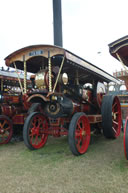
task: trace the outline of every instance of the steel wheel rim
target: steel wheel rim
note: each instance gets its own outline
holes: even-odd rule
[[[88,117],[82,116],[77,120],[77,123],[75,131],[75,139],[76,147],[79,153],[82,154],[86,152],[88,148],[88,146],[90,142],[90,127],[89,122],[87,118]]]
[[[1,117],[0,120],[0,144],[5,144],[9,142],[12,136],[12,131],[13,133],[12,129],[12,125],[10,121],[4,117]]]
[[[115,137],[118,137],[120,135],[121,127],[121,112],[120,103],[117,97],[115,97],[112,105],[112,127]]]
[[[128,149],[128,147],[125,146],[128,146],[128,117],[127,117],[125,122],[124,131],[124,140],[123,138],[124,144],[124,151],[125,157],[128,161],[128,155],[126,149]]]
[[[30,122],[29,133],[30,144],[36,149],[38,149],[44,146],[47,140],[48,136],[48,134],[43,133],[46,132],[48,129],[48,123],[46,118],[42,115],[37,115],[33,117]]]

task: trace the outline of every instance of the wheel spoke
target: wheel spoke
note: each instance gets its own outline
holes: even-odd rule
[[[76,113],[73,117],[70,123],[69,128],[69,140],[72,140],[70,141],[69,142],[69,143],[71,150],[74,155],[78,155],[83,154],[87,151],[90,141],[90,125],[88,119],[84,113]],[[75,135],[74,137],[74,133],[75,131]],[[88,132],[88,136],[87,138],[87,134]],[[73,139],[74,141],[74,142],[72,141]],[[71,139],[70,137],[71,134]]]
[[[116,114],[116,115],[120,113],[118,111],[113,113]]]
[[[77,138],[77,145],[79,148],[81,140],[80,138]]]
[[[112,122],[117,125],[118,125],[118,122],[117,122],[113,120]]]
[[[38,119],[38,123],[37,127],[41,128],[40,127],[42,123],[42,120],[40,119]]]
[[[80,152],[80,150],[82,146],[82,141],[79,137],[78,139],[77,142],[76,146],[77,144],[77,148]]]
[[[4,128],[5,131],[10,130],[10,126],[8,126],[5,130]]]
[[[79,121],[77,124],[79,129],[82,129]]]
[[[13,133],[11,120],[7,117],[3,115],[0,115],[0,130],[2,141],[0,141],[0,144],[5,144],[9,142],[11,140],[12,134]]]
[[[34,128],[35,126],[35,122],[33,122],[31,123]]]
[[[115,107],[117,104],[118,103],[114,103],[112,106],[112,111],[113,111]]]
[[[0,127],[3,128],[4,128],[5,123],[7,122],[5,121],[2,123],[0,123]]]
[[[30,143],[32,144],[33,139],[34,135],[33,134],[29,135],[30,137]]]
[[[9,135],[4,133],[2,136],[3,142],[6,138],[7,139],[8,136]]]
[[[28,118],[26,119],[27,121],[25,122],[24,127],[24,141],[26,145],[29,149],[38,149],[44,146],[47,140],[48,136],[48,134],[41,133],[41,132],[43,128],[44,132],[48,129],[48,123],[45,117],[40,113],[35,112],[31,114],[30,114]],[[29,138],[27,137],[28,133],[29,130]],[[26,125],[26,122],[27,122],[28,125]]]
[[[83,140],[84,140],[90,135],[86,133],[86,134],[82,136]]]
[[[113,126],[112,128],[115,133],[117,133],[117,132]]]
[[[75,132],[75,138],[76,140],[79,136],[80,138],[80,132],[76,131],[78,132]]]
[[[4,137],[8,137],[9,134],[8,133],[4,133],[3,136]]]
[[[109,95],[103,98],[102,108],[101,109],[102,117],[102,121],[103,133],[106,138],[112,138],[116,139],[120,134],[121,128],[121,108],[119,98],[117,96]]]
[[[29,137],[33,137],[34,135],[35,134],[31,133],[30,132]]]
[[[36,135],[34,143],[35,145],[38,144],[38,135]]]

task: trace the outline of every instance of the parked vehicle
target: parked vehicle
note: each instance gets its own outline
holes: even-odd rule
[[[124,151],[126,159],[128,160],[128,116],[126,116],[128,113],[127,107],[128,105],[128,92],[127,94],[128,86],[128,69],[127,71],[128,63],[128,35],[126,36],[121,38],[109,44],[109,50],[111,55],[121,62],[122,65],[125,70],[121,70],[120,73],[121,74],[116,73],[116,77],[118,75],[119,78],[125,82],[126,89],[126,93],[121,96],[120,97],[122,101],[122,106],[126,107],[125,108],[125,111],[123,112],[125,115],[125,120],[126,118],[124,129]]]
[[[17,129],[15,130],[19,130],[19,126],[23,126],[25,117],[27,114],[28,109],[29,107],[29,103],[26,103],[26,98],[27,96],[22,93],[19,83],[19,80],[18,80],[20,77],[20,84],[23,85],[24,78],[23,74],[22,74],[18,72],[18,78],[16,73],[11,71],[2,69],[0,72],[0,145],[8,143],[12,138],[12,136],[14,133],[14,127],[17,126]],[[27,79],[28,84],[30,84],[30,81]]]
[[[17,69],[24,70],[24,74],[32,73],[31,79],[33,87],[32,89],[24,94],[28,96],[26,102],[32,104],[29,110],[29,115],[26,119],[24,124],[23,135],[25,145],[30,149],[33,150],[41,148],[46,144],[48,136],[51,135],[55,137],[68,136],[68,141],[71,152],[75,155],[79,155],[84,154],[87,150],[90,142],[91,132],[95,129],[99,131],[103,130],[103,133],[106,138],[116,138],[120,135],[121,123],[121,109],[119,100],[117,96],[107,95],[104,83],[108,83],[112,81],[116,83],[120,82],[112,76],[89,62],[62,48],[49,45],[32,45],[18,50],[5,58],[6,64],[7,66],[12,67],[16,66]],[[24,90],[26,90],[27,84],[24,85]]]

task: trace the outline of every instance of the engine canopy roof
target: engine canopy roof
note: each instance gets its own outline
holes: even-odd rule
[[[26,61],[27,67],[27,71],[32,73],[36,73],[42,68],[46,68],[48,65],[48,56],[49,54],[51,58],[52,66],[58,66],[60,67],[63,57],[65,57],[64,63],[62,71],[68,73],[68,76],[73,79],[75,78],[76,74],[75,72],[78,71],[79,77],[81,83],[90,82],[90,83],[94,80],[108,82],[114,82],[118,84],[121,82],[111,75],[99,68],[87,61],[74,54],[63,48],[51,45],[33,45],[31,46],[25,47],[14,52],[6,57],[5,60],[6,65],[10,67],[14,67],[14,62],[16,65],[17,69],[23,70],[24,68],[24,61]]]
[[[112,56],[119,60],[117,56],[117,54],[118,54],[125,65],[128,66],[128,35],[126,36],[125,36],[113,42],[108,45],[109,47],[109,51]]]

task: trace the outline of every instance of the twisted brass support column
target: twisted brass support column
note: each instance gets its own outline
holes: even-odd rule
[[[79,81],[78,74],[78,70],[76,70],[76,85],[79,85]]]
[[[3,91],[3,79],[1,79],[1,91]]]
[[[24,94],[23,91],[23,86],[22,86],[20,78],[17,70],[15,62],[13,63],[17,74],[20,87],[22,94]]]
[[[54,93],[58,82],[61,71],[64,63],[65,58],[65,54],[64,56],[60,66],[59,71],[57,76],[56,81],[54,85],[53,92]]]
[[[26,95],[27,91],[27,69],[26,65],[25,56],[23,56],[24,66],[24,92]]]
[[[48,51],[48,67],[49,81],[49,92],[52,92],[52,66],[51,62],[50,51]]]
[[[128,70],[124,64],[121,58],[117,52],[116,55],[119,60],[123,66],[126,71],[128,72]]]

